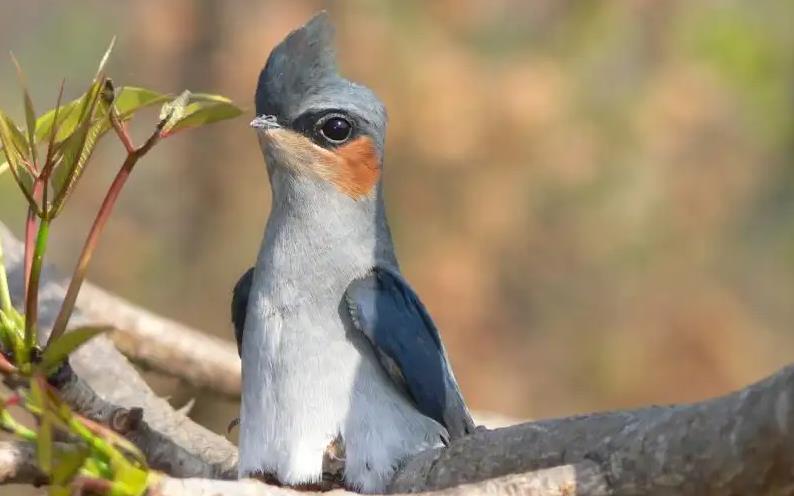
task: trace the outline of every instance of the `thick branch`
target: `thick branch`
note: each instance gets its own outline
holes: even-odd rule
[[[680,495],[725,494],[764,494],[776,490],[789,495],[794,488],[794,365],[763,381],[727,396],[694,404],[647,408],[633,411],[597,414],[528,423],[473,435],[455,442],[447,449],[428,452],[413,458],[393,481],[392,489],[396,491],[438,489],[502,475],[591,460],[601,466],[613,494],[675,494]]]
[[[472,484],[466,484],[451,488],[421,493],[427,496],[493,496],[512,495],[535,496],[604,496],[609,494],[607,485],[598,466],[592,462],[584,462],[580,464],[556,467],[523,474],[510,475]],[[233,482],[202,479],[180,479],[166,478],[160,483],[158,496],[212,496],[220,494],[227,496],[298,496],[307,493],[298,491],[266,485],[256,481],[244,480]],[[345,490],[337,490],[322,494],[331,496],[351,496],[355,494]]]
[[[519,494],[529,496],[602,496],[608,494],[607,485],[597,465],[591,461],[576,465],[556,467],[525,474],[510,475],[478,483],[425,493],[429,496],[497,496],[509,494]],[[255,480],[225,481],[210,479],[180,479],[165,477],[149,492],[154,496],[213,496],[221,494],[225,496],[294,496],[305,495],[306,491],[300,491],[268,485]],[[35,446],[24,442],[0,442],[0,483],[46,484],[46,478],[36,467]],[[332,496],[352,496],[356,494],[348,491],[337,490],[322,494]]]
[[[28,484],[39,485],[46,481],[46,476],[37,468],[35,447],[33,444],[22,442],[0,442],[0,484]]]
[[[92,321],[109,323],[115,329],[111,337],[117,346],[126,356],[150,369],[184,379],[190,384],[229,396],[240,397],[240,360],[233,344],[195,330],[173,321],[156,315],[89,284],[85,284],[78,299],[79,309]]]

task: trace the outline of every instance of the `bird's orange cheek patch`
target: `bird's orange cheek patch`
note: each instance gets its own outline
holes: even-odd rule
[[[331,178],[334,185],[342,192],[355,199],[369,194],[378,181],[380,172],[377,151],[374,144],[370,138],[365,136],[356,139],[347,144],[336,149],[335,152],[337,159]]]

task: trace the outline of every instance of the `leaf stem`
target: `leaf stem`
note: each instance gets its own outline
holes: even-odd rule
[[[73,311],[80,288],[85,278],[88,265],[95,250],[100,236],[112,212],[114,206],[121,191],[137,161],[151,149],[160,138],[159,134],[160,126],[140,148],[135,149],[128,155],[109,188],[94,221],[74,270],[67,292],[47,343],[47,346],[65,332],[68,321]]]
[[[115,106],[111,105],[110,110],[110,121],[115,131],[126,150],[128,154],[135,152],[135,146],[133,143],[126,124],[120,120],[117,112]]]
[[[38,293],[40,276],[49,233],[49,220],[44,218],[39,221],[38,233],[34,250],[26,301],[25,324],[24,342],[25,346],[26,360],[30,358],[30,353],[36,342],[36,329],[38,305]]]

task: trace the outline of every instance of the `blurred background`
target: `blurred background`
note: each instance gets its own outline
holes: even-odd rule
[[[339,62],[342,73],[373,88],[390,110],[385,179],[389,215],[403,269],[439,325],[465,396],[474,409],[535,418],[660,403],[692,401],[738,388],[794,360],[794,5],[781,1],[524,0],[289,2],[200,1],[62,2],[31,0],[0,5],[0,54],[12,50],[25,68],[39,112],[54,106],[59,80],[66,77],[66,98],[79,96],[113,34],[119,36],[109,67],[116,85],[137,85],[175,94],[184,89],[225,94],[248,108],[245,117],[170,137],[143,160],[124,192],[90,270],[90,280],[156,312],[231,340],[228,306],[234,282],[255,260],[269,206],[267,175],[253,131],[248,127],[257,75],[275,43],[319,9],[328,8],[337,27]],[[106,138],[55,231],[47,260],[70,272],[102,195],[123,157],[120,144]],[[195,396],[194,417],[220,432],[236,413],[237,405],[159,378],[155,387],[179,406]],[[24,203],[8,173],[0,178],[0,220],[22,234]],[[12,63],[0,56],[0,106],[24,121]],[[157,120],[155,112],[139,116],[132,128],[140,142]]]

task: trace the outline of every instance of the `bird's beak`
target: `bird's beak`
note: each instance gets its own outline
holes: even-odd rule
[[[277,121],[276,116],[272,115],[262,115],[257,117],[251,121],[250,126],[256,129],[265,131],[273,129],[277,129],[282,127]]]

